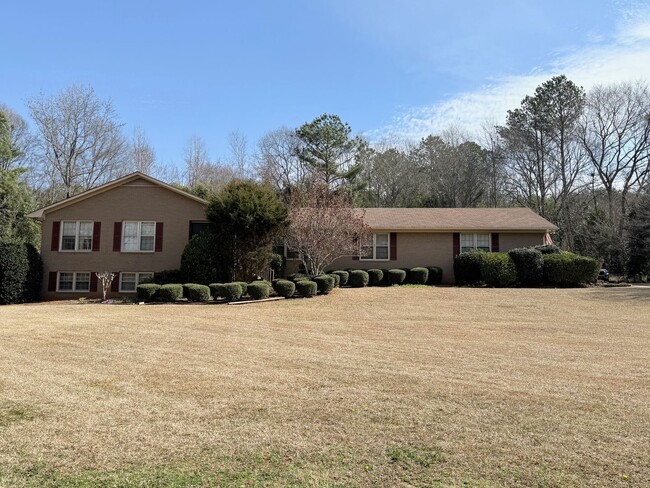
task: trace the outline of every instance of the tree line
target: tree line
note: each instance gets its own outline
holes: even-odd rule
[[[244,135],[236,132],[229,135],[229,155],[222,160],[211,159],[203,138],[193,136],[185,147],[183,167],[160,163],[142,128],[127,134],[110,100],[101,100],[89,86],[73,86],[53,96],[36,96],[27,102],[32,125],[7,106],[0,106],[0,238],[37,239],[37,229],[23,217],[27,212],[136,170],[144,172],[206,198],[215,195],[231,181],[249,179],[271,186],[286,203],[314,187],[345,195],[359,207],[479,207],[528,206],[561,227],[554,239],[563,248],[602,259],[611,272],[647,273],[650,259],[650,92],[646,82],[630,82],[598,86],[586,91],[561,74],[541,84],[517,106],[507,111],[504,125],[486,124],[478,135],[456,127],[416,140],[383,140],[370,143],[336,115],[324,114],[297,128],[280,128],[267,133],[252,148]]]

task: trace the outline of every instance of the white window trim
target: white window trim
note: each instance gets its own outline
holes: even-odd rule
[[[84,220],[79,220],[75,221],[71,220],[64,220],[66,221],[61,221],[60,225],[59,248],[59,252],[71,253],[80,252],[84,253],[91,252],[94,244],[94,221]],[[62,249],[62,245],[64,234],[64,224],[66,223],[75,222],[76,226],[75,233],[75,249],[70,249],[66,250]],[[91,244],[90,249],[86,250],[78,249],[80,241],[80,237],[79,232],[81,223],[90,223],[92,227],[91,238]]]
[[[373,244],[372,242],[373,258],[364,258],[360,248],[359,257],[359,261],[372,261],[383,262],[390,261],[391,259],[390,233],[385,232],[373,233]],[[377,238],[377,235],[386,235],[388,238],[388,246],[387,244],[388,252],[388,258],[380,259],[376,258],[376,250],[377,246],[376,242]]]
[[[56,292],[65,293],[86,293],[90,292],[90,283],[92,280],[92,272],[82,271],[76,271],[78,272],[70,271],[59,271],[57,273]],[[60,290],[60,273],[70,273],[73,275],[72,288],[71,290]],[[89,275],[88,286],[88,290],[77,290],[76,287],[77,278],[77,274],[81,274],[82,273],[86,273]]]
[[[462,245],[463,239],[463,235],[467,236],[472,234],[473,238],[473,249],[469,250],[477,250],[477,234],[483,234],[481,235],[488,234],[488,242],[489,252],[492,252],[492,233],[479,232],[477,233],[460,233],[460,253],[469,252],[470,251],[463,251],[463,247]]]
[[[140,283],[141,280],[140,275],[142,274],[146,274],[153,275],[154,273],[149,271],[147,272],[137,272],[125,271],[121,271],[119,274],[119,292],[122,293],[136,293],[137,291],[137,287]],[[128,273],[135,274],[136,276],[135,285],[135,289],[133,290],[123,290],[122,287],[122,281],[123,275],[124,273]]]
[[[154,253],[156,245],[156,221],[143,220],[145,221],[122,221],[122,228],[120,248],[122,253]],[[142,231],[141,233],[142,224],[148,223],[154,225],[154,232],[153,236],[154,242],[152,250],[124,250],[125,227],[127,223],[137,223],[138,225],[137,240],[138,238],[139,247],[141,247],[142,241]]]

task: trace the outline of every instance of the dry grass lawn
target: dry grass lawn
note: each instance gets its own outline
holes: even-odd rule
[[[565,290],[543,289],[368,288],[335,290],[330,296],[241,306],[209,305],[159,305],[145,306],[51,303],[0,308],[0,486],[650,486],[650,288],[586,289]]]

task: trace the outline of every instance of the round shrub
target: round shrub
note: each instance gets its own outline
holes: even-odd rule
[[[209,286],[198,284],[191,284],[187,286],[188,292],[188,299],[193,302],[205,302],[209,301],[210,297],[210,290]]]
[[[206,231],[193,236],[186,245],[181,256],[180,272],[183,280],[190,282],[204,284],[227,280],[230,275],[231,254],[224,242],[219,236],[211,232]]]
[[[227,283],[222,285],[221,289],[221,293],[223,297],[227,301],[235,301],[240,299],[242,295],[242,286],[238,283]]]
[[[144,301],[151,301],[157,298],[161,285],[153,283],[146,283],[137,285],[136,291],[137,299]]]
[[[508,254],[513,261],[516,269],[517,277],[517,281],[523,286],[529,287],[540,286],[543,281],[543,254],[538,250],[534,248],[516,248],[508,251]]]
[[[189,298],[189,287],[195,284],[193,283],[186,283],[182,285],[183,289],[183,298]]]
[[[248,285],[247,289],[249,296],[255,300],[265,299],[269,297],[270,290],[270,286],[265,282],[259,281],[261,282],[254,282]]]
[[[481,283],[483,280],[481,273],[481,263],[482,257],[486,254],[484,251],[476,250],[462,253],[454,258],[454,269],[455,281],[457,285],[475,285]]]
[[[22,302],[25,294],[25,285],[29,269],[28,258],[24,244],[20,243],[0,243],[0,304],[9,304]]]
[[[389,269],[382,269],[383,276],[381,284],[383,286],[389,286],[391,285]]]
[[[327,275],[320,275],[313,278],[313,282],[317,283],[317,289],[319,293],[325,295],[329,293],[334,287],[334,280],[331,276]]]
[[[353,270],[349,272],[349,278],[348,282],[350,286],[355,288],[368,286],[369,280],[369,276],[367,272],[363,270]]]
[[[331,273],[329,273],[326,275],[332,277],[333,280],[334,278],[334,287],[336,288],[340,287],[340,279],[341,279],[339,275]]]
[[[538,245],[533,248],[539,251],[544,255],[549,254],[559,254],[563,251],[556,245],[553,244],[549,245]]]
[[[166,284],[161,286],[158,292],[159,297],[161,301],[166,302],[173,302],[183,297],[183,285],[179,284]]]
[[[273,288],[277,295],[283,297],[287,298],[292,297],[296,289],[296,285],[294,282],[287,280],[274,280]]]
[[[582,284],[596,281],[600,263],[592,258],[580,256],[569,252],[563,252],[559,254],[548,254],[544,256],[544,282],[553,286],[577,286]]]
[[[516,282],[517,276],[515,265],[513,261],[507,253],[497,252],[484,253],[481,262],[481,274],[484,281],[488,286],[495,287],[507,287],[512,285]]]
[[[382,282],[384,273],[381,269],[369,269],[367,271],[369,278],[368,285],[371,286],[380,286]]]
[[[246,295],[247,293],[248,282],[233,282],[241,287],[241,295],[242,297]]]
[[[222,298],[223,296],[223,284],[221,283],[213,283],[209,285],[209,286],[211,294],[215,300],[218,298]]]
[[[313,281],[307,280],[300,280],[295,283],[296,289],[300,295],[306,298],[316,295],[317,291],[317,283]]]
[[[310,276],[304,273],[293,273],[288,276],[288,280],[295,282],[303,280],[310,280]]]
[[[402,269],[388,269],[389,280],[390,285],[399,285],[405,282],[407,272]]]
[[[410,269],[408,275],[408,281],[410,284],[423,285],[427,283],[429,274],[429,269],[422,267],[416,267]]]
[[[427,283],[429,285],[433,285],[438,286],[442,283],[443,271],[440,267],[433,266],[427,268],[429,272]]]
[[[345,286],[348,284],[349,276],[349,272],[341,270],[336,270],[338,271],[333,271],[332,274],[335,275],[339,276],[340,280],[340,286]]]

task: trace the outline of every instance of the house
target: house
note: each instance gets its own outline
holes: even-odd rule
[[[82,296],[100,297],[101,291],[95,272],[113,271],[117,275],[112,284],[110,296],[135,294],[137,284],[158,271],[179,268],[183,249],[191,237],[209,225],[205,214],[207,201],[141,173],[136,172],[75,196],[63,200],[29,214],[42,224],[41,253],[44,265],[43,298],[48,299],[76,298]],[[528,208],[443,209],[439,208],[359,208],[373,233],[371,241],[362,244],[359,255],[340,258],[329,267],[333,269],[408,268],[418,266],[440,266],[443,270],[443,282],[453,283],[453,257],[466,250],[506,251],[513,248],[542,244],[547,234],[558,228]],[[285,248],[288,273],[298,271],[300,261]]]
[[[410,268],[418,266],[437,266],[443,269],[443,283],[454,283],[453,264],[454,256],[473,249],[488,251],[507,251],[514,248],[544,244],[547,235],[559,229],[554,225],[528,208],[367,208],[359,210],[373,233],[371,239],[361,247],[360,255],[339,258],[328,268],[335,269]],[[285,249],[287,260],[287,273],[298,271],[300,262],[296,255]]]
[[[44,265],[43,299],[76,298],[82,296],[101,297],[101,287],[98,282],[95,272],[110,271],[116,274],[111,287],[111,296],[134,293],[139,282],[152,276],[153,272],[179,268],[181,254],[190,237],[208,224],[205,213],[207,201],[141,173],[136,172],[33,212],[28,216],[40,221],[42,230],[41,253]]]

